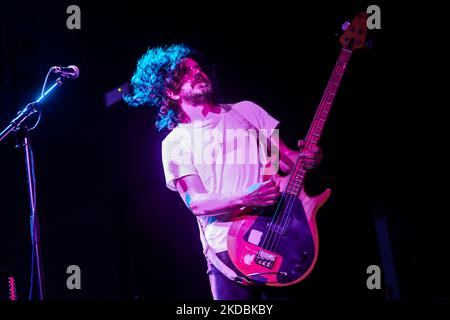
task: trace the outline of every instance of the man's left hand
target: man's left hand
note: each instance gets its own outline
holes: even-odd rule
[[[299,140],[298,142],[298,146],[300,150],[300,152],[299,156],[302,160],[302,167],[307,170],[310,170],[316,168],[320,163],[322,159],[322,153],[320,147],[316,145],[312,145],[307,149],[305,149],[305,143],[307,143],[303,140]]]

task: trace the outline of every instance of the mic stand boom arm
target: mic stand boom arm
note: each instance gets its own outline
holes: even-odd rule
[[[16,117],[10,123],[0,134],[0,142],[12,131],[17,130],[22,122],[26,120],[29,116],[36,112],[37,112],[37,105],[50,93],[57,87],[61,86],[63,82],[62,78],[58,78],[55,82],[55,84],[51,87],[34,102],[29,103],[24,109],[20,111]]]

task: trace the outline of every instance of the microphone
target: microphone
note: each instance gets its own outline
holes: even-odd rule
[[[62,77],[68,78],[70,79],[74,79],[78,78],[79,74],[79,70],[77,66],[73,65],[71,65],[67,67],[53,66],[51,69],[51,71],[56,74],[58,74]]]

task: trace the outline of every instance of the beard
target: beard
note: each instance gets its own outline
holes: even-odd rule
[[[201,83],[195,84],[192,89],[187,92],[183,92],[185,93],[181,95],[185,100],[195,102],[202,102],[206,100],[210,100],[212,96],[213,92],[211,84],[208,82],[203,82]]]

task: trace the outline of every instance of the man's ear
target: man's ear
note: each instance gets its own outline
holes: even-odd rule
[[[166,93],[168,97],[174,100],[179,100],[180,98],[180,96],[179,95],[174,93],[173,91],[168,89],[167,91],[166,89]]]

